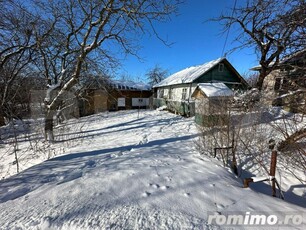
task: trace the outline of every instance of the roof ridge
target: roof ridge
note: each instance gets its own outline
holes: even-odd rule
[[[224,57],[220,57],[220,58],[206,62],[202,64],[194,66],[191,66],[181,70],[169,76],[162,81],[152,87],[157,87],[171,85],[180,84],[187,83],[185,84],[191,83],[208,71],[216,65],[222,61],[227,59]]]

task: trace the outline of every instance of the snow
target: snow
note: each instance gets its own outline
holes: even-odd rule
[[[110,83],[112,85],[116,88],[122,90],[141,90],[146,91],[151,90],[151,86],[142,82],[136,82],[128,80],[111,80]]]
[[[56,128],[57,142],[47,147],[55,150],[57,156],[41,163],[43,157],[38,157],[36,163],[20,162],[29,167],[20,173],[0,181],[0,229],[219,229],[219,226],[207,224],[209,212],[220,213],[263,212],[272,214],[276,212],[299,213],[305,212],[305,201],[303,197],[295,198],[301,202],[297,205],[270,196],[270,189],[268,194],[242,187],[241,179],[236,177],[216,159],[200,155],[194,144],[198,137],[198,132],[192,118],[183,118],[167,112],[166,111],[123,111],[111,113],[104,113],[69,121],[66,125],[66,133],[63,137],[62,126]],[[5,139],[5,146],[0,149],[1,154],[7,150],[7,139]],[[234,228],[246,229],[243,225]],[[26,142],[18,148],[25,148]],[[303,225],[296,228],[303,229]]]
[[[46,91],[46,96],[44,100],[44,101],[49,103],[51,99],[51,95],[52,91],[53,91],[60,87],[61,82],[56,83],[58,84],[48,85],[47,93]]]
[[[306,51],[306,49],[302,49],[302,50],[296,52],[287,56],[286,56],[281,60],[280,61],[279,65],[289,63],[293,63],[293,62],[301,59],[301,55],[303,55]],[[261,69],[261,65],[258,65],[253,67],[249,70],[260,71]],[[269,65],[269,67],[272,67],[275,63],[275,61],[272,61]],[[261,45],[267,45],[265,44],[261,43],[263,44]]]
[[[277,99],[285,98],[291,96],[301,93],[306,93],[306,90],[304,89],[298,89],[294,91],[289,91],[288,93],[284,94],[281,95],[276,98]]]
[[[251,177],[253,181],[254,182],[258,182],[266,180],[271,180],[274,178],[270,176],[271,177]]]
[[[201,83],[199,84],[198,85],[199,89],[208,97],[229,96],[234,96],[234,94],[232,90],[227,87],[224,83]]]
[[[191,83],[198,78],[215,66],[219,63],[223,61],[225,58],[220,58],[215,60],[205,63],[201,65],[190,67],[180,71],[170,76],[159,83],[153,86],[154,87],[158,87],[187,83]]]

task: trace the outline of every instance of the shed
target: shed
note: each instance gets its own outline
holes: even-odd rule
[[[222,120],[227,116],[228,106],[233,98],[234,94],[232,90],[228,86],[223,83],[201,83],[197,85],[195,90],[191,96],[195,101],[195,117],[196,123],[203,125],[205,123],[211,123],[212,120],[215,125],[216,120]]]
[[[150,98],[152,95],[151,87],[150,86],[146,84],[141,82],[125,81],[115,81],[115,80],[111,82],[111,89],[109,93],[108,104],[109,110],[135,109],[139,109],[140,108],[144,109],[149,107],[150,103]]]
[[[81,116],[85,116],[100,112],[107,111],[112,111],[130,109],[147,109],[150,105],[150,99],[152,95],[151,87],[141,82],[126,81],[112,80],[107,80],[109,81],[103,82],[102,87],[98,85],[95,87],[84,90],[84,95],[79,101],[79,108]]]

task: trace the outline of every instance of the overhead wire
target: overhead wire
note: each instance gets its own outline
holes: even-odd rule
[[[224,56],[224,53],[227,43],[229,35],[230,29],[231,29],[232,21],[234,15],[235,9],[236,11],[237,0],[235,0],[234,5],[231,16],[229,27],[227,31],[227,32],[224,44],[221,55],[221,57],[225,57],[227,55],[225,54]]]

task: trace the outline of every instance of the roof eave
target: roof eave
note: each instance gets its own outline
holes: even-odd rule
[[[158,85],[158,84],[153,86],[153,88],[164,87],[177,85],[186,84],[191,84],[195,82],[193,81],[195,81],[201,77],[213,68],[220,63],[225,60],[228,62],[226,58],[224,57],[218,59],[220,59],[219,61],[217,58],[218,61],[208,69],[197,77],[191,81],[179,83],[173,84]],[[237,71],[236,71],[240,77],[241,77]]]

